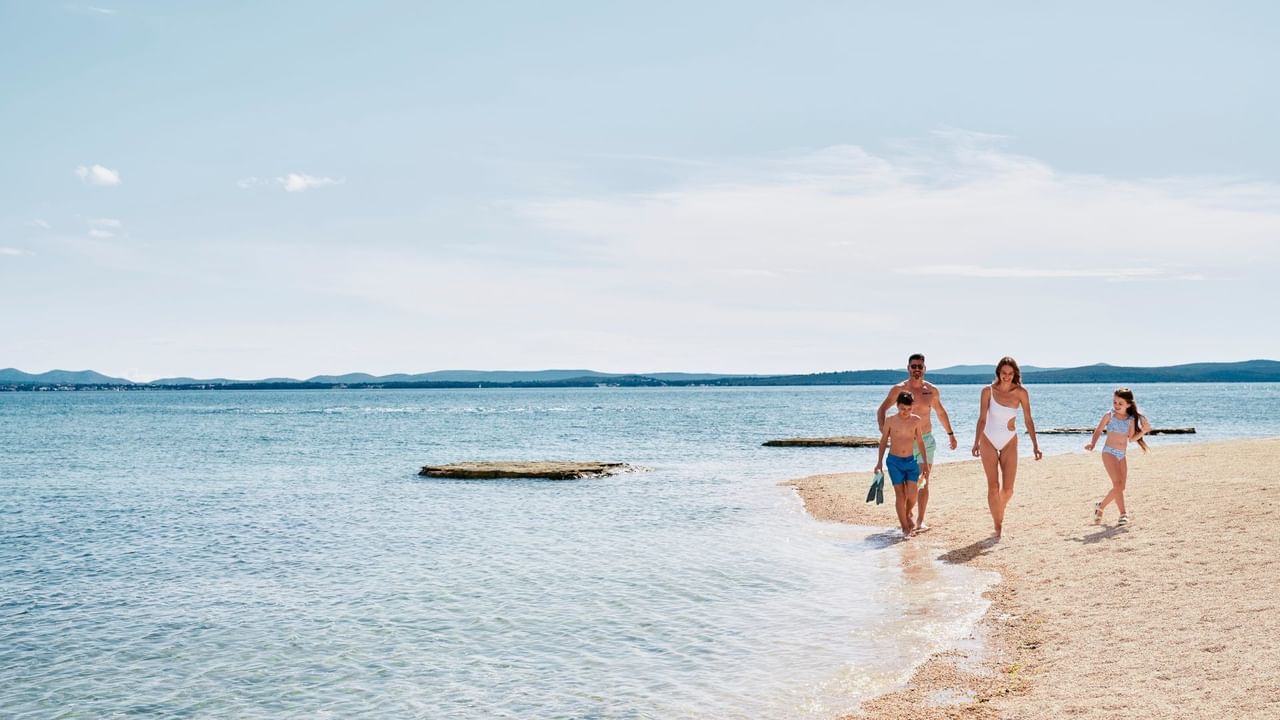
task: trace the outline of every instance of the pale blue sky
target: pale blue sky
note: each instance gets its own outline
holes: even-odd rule
[[[1164,363],[1280,356],[1270,317],[1280,305],[1275,244],[1280,235],[1280,93],[1280,10],[1265,2],[887,3],[586,3],[0,2],[0,299],[6,310],[0,364],[30,371],[88,368],[141,380],[174,375],[254,377],[327,373],[585,367],[608,371],[806,372],[901,365],[906,352],[922,349],[935,365],[992,361],[1007,352],[1030,364]]]

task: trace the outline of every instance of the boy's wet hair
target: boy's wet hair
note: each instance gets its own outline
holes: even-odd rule
[[[908,391],[901,391],[897,398],[897,404],[912,405],[914,401],[914,398],[912,393]]]

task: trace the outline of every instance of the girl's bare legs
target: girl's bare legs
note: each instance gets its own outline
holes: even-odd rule
[[[1105,508],[1110,502],[1115,501],[1118,509],[1122,515],[1127,514],[1123,495],[1127,481],[1127,460],[1118,459],[1108,453],[1102,453],[1102,460],[1113,486],[1110,491],[1099,504],[1100,509]]]

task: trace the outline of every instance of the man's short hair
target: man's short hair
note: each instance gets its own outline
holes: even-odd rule
[[[912,393],[908,391],[901,391],[898,396],[897,400],[897,404],[912,405],[914,401],[914,398]]]
[[[910,355],[908,359],[908,364],[918,359],[923,363],[925,360],[925,355],[918,353]]]

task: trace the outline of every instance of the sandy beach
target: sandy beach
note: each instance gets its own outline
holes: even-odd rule
[[[954,651],[929,657],[904,688],[864,703],[859,718],[1280,718],[1280,528],[1277,507],[1280,492],[1280,438],[1276,439],[1161,446],[1157,440],[1148,456],[1132,448],[1126,501],[1134,522],[1121,527],[1113,504],[1101,524],[1093,524],[1092,506],[1110,487],[1097,453],[1080,452],[1035,462],[1023,454],[1001,541],[993,541],[983,470],[976,460],[937,465],[927,521],[932,530],[904,542],[928,544],[939,559],[1000,572],[1002,580],[989,594],[992,604],[979,629],[983,651]],[[820,519],[870,526],[876,534],[896,525],[889,487],[884,505],[864,504],[870,472],[813,476],[793,481],[810,512]],[[960,453],[940,453],[940,463]]]

